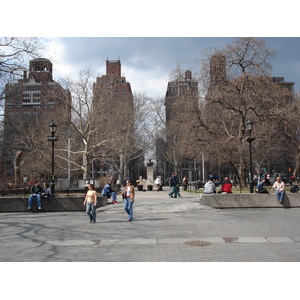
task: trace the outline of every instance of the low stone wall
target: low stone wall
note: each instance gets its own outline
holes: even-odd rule
[[[200,194],[200,202],[202,205],[209,206],[215,208],[283,208],[300,207],[300,193],[295,193],[285,192],[285,196],[282,205],[278,201],[275,193],[262,194],[254,193],[228,194]]]
[[[27,211],[34,212],[50,212],[73,211],[84,211],[85,207],[83,204],[85,196],[58,196],[51,199],[42,199],[42,209],[38,210],[37,204],[35,200],[33,202],[32,209],[30,210],[27,209],[28,205],[28,197],[0,197],[0,212],[23,212]],[[98,196],[97,201],[97,208],[107,205],[108,201],[106,196]]]

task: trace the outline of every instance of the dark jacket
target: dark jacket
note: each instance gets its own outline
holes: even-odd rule
[[[172,186],[176,186],[180,183],[179,182],[176,176],[172,176],[170,181],[170,185]]]
[[[43,188],[39,185],[38,186],[34,185],[33,185],[30,190],[30,194],[39,194],[43,192]]]

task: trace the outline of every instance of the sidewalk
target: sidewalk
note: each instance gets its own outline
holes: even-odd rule
[[[291,261],[296,262],[300,261],[300,208],[282,209],[271,208],[247,209],[235,209],[221,210],[201,205],[199,201],[199,194],[192,194],[180,191],[183,197],[175,199],[168,197],[169,188],[159,192],[155,191],[136,192],[136,199],[134,205],[134,222],[128,222],[127,214],[123,211],[123,201],[118,194],[118,204],[113,204],[97,209],[97,223],[91,225],[85,212],[43,213],[0,213],[1,234],[0,239],[1,246],[0,255],[0,262],[12,261],[21,262],[31,261],[52,262],[83,262],[87,261],[106,262],[206,262]]]

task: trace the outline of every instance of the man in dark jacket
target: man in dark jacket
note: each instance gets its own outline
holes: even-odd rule
[[[267,189],[263,187],[265,186],[264,185],[266,181],[265,177],[264,179],[263,177],[260,183],[259,181],[259,185],[258,183],[256,190],[256,193],[268,193]]]
[[[179,182],[177,176],[177,174],[175,173],[173,173],[170,181],[170,185],[172,189],[170,193],[168,195],[170,196],[168,197],[177,198],[178,192],[178,188]],[[174,197],[173,196],[174,194]]]
[[[43,188],[39,185],[39,181],[35,181],[35,184],[31,187],[30,192],[30,196],[28,200],[28,209],[31,209],[33,200],[35,198],[37,202],[38,208],[39,209],[41,209],[41,193],[43,192]]]

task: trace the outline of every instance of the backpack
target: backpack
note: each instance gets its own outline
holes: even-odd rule
[[[290,190],[291,193],[296,193],[300,190],[299,189],[298,185],[293,185]]]

